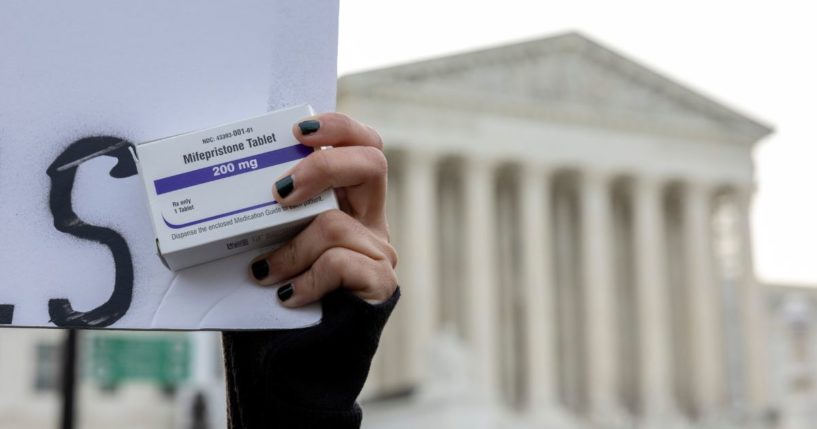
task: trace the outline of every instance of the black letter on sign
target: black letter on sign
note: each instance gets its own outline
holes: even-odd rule
[[[0,307],[0,324],[11,324],[13,319],[14,305],[6,304],[2,304]]]
[[[124,178],[138,174],[135,162],[130,150],[135,145],[122,139],[108,136],[83,138],[70,144],[46,170],[51,180],[49,203],[56,229],[82,239],[94,241],[109,247],[114,260],[115,280],[113,291],[108,301],[96,308],[87,312],[80,312],[73,309],[68,299],[51,299],[48,304],[51,321],[56,325],[62,327],[103,327],[111,325],[126,313],[131,303],[134,278],[132,259],[127,243],[121,235],[112,229],[87,224],[78,218],[72,207],[72,193],[77,167],[84,162],[99,156],[108,156],[116,158],[118,162],[109,173],[113,178]]]

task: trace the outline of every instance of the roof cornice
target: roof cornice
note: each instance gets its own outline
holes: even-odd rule
[[[672,132],[684,135],[753,144],[772,132],[772,128],[742,114],[640,64],[578,33],[567,33],[561,35],[514,44],[496,47],[345,76],[339,82],[339,98],[352,95],[381,98],[418,104],[428,104],[481,111],[491,111],[504,114],[553,120],[580,122],[662,133]],[[657,96],[667,98],[700,116],[719,124],[718,129],[690,129],[689,125],[666,115],[662,117],[649,116],[649,121],[644,121],[644,116],[627,112],[596,111],[578,106],[564,105],[557,100],[549,103],[509,98],[502,100],[454,89],[436,88],[431,92],[411,83],[431,80],[435,77],[486,66],[513,64],[560,53],[579,53],[643,86],[649,87]]]

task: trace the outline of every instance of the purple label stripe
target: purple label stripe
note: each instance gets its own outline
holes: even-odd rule
[[[154,184],[157,195],[163,194],[217,180],[270,167],[303,158],[313,152],[312,148],[299,144],[247,157],[226,162],[155,180]],[[246,168],[252,161],[257,163],[257,168]],[[223,169],[219,167],[232,165],[232,169]],[[215,175],[214,171],[218,171],[219,175]],[[241,168],[243,164],[245,168]]]
[[[214,220],[220,218],[233,215],[252,210],[260,208],[277,204],[277,201],[272,201],[270,202],[264,203],[229,212],[224,213],[212,216],[202,219],[182,224],[173,224],[169,222],[162,216],[165,224],[169,227],[175,229],[179,229]]]

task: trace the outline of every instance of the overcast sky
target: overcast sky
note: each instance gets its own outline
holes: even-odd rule
[[[339,56],[338,68],[341,75],[389,65],[578,30],[687,86],[775,127],[776,133],[762,142],[755,152],[759,188],[753,212],[756,270],[761,280],[817,284],[817,198],[812,190],[817,182],[817,128],[817,121],[811,118],[817,98],[817,9],[805,1],[624,1],[580,1],[504,0],[500,1],[420,0],[405,1],[351,0],[341,1]]]

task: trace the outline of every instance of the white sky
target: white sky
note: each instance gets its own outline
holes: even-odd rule
[[[817,284],[817,199],[812,191],[817,181],[817,131],[810,102],[817,100],[817,9],[808,1],[655,1],[554,1],[516,0],[491,1],[433,0],[391,1],[385,0],[341,0],[339,55],[338,69],[341,75],[374,68],[577,30],[686,85],[776,128],[775,135],[763,141],[755,151],[759,189],[753,213],[756,270],[761,280],[767,281]]]

